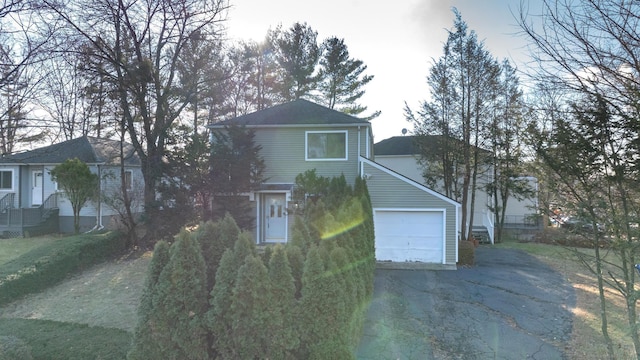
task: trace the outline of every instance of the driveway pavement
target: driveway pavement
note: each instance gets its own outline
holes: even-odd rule
[[[374,297],[368,312],[364,333],[357,354],[358,359],[558,359],[564,359],[563,349],[570,336],[572,316],[568,310],[575,305],[575,295],[570,285],[564,281],[560,275],[538,260],[522,251],[482,246],[476,250],[476,266],[469,268],[460,268],[454,271],[422,270],[376,270]]]

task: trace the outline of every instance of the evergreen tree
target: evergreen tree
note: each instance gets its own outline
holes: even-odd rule
[[[431,88],[431,101],[424,101],[416,115],[407,106],[406,110],[407,120],[413,121],[422,163],[425,167],[424,177],[427,182],[437,178],[444,180],[430,185],[442,185],[442,193],[462,203],[461,223],[469,227],[461,234],[464,240],[471,234],[478,180],[486,171],[487,153],[482,149],[491,118],[500,69],[496,60],[485,48],[474,31],[469,31],[459,12],[454,9],[455,18],[454,29],[450,31],[443,49],[444,54],[433,66],[428,77],[428,83]]]
[[[154,310],[157,314],[154,329],[162,335],[158,337],[158,344],[161,349],[163,358],[176,359],[206,359],[210,356],[208,352],[207,333],[204,321],[204,316],[207,310],[206,271],[199,243],[184,229],[178,236],[176,242],[171,246],[169,262],[161,272],[153,299]]]
[[[330,259],[322,258],[330,256],[314,245],[307,255],[304,269],[302,295],[298,316],[304,325],[301,331],[301,346],[299,356],[303,358],[314,359],[347,359],[354,358],[350,348],[345,324],[346,308],[344,289],[345,285],[341,278],[335,276],[336,268],[334,263]],[[329,268],[325,267],[324,263],[329,263]]]
[[[320,66],[319,77],[321,79],[318,88],[324,103],[327,107],[341,111],[351,115],[357,116],[366,110],[366,107],[355,103],[363,96],[365,92],[362,88],[372,80],[374,76],[363,74],[367,67],[361,60],[350,58],[348,50],[343,40],[336,37],[332,37],[325,40],[322,45],[322,55],[319,61]],[[369,120],[379,116],[380,111],[377,111],[372,115],[365,118]]]
[[[224,218],[217,222],[209,221],[201,225],[196,234],[196,236],[201,247],[207,269],[207,291],[211,291],[215,283],[216,272],[223,254],[228,249],[233,249],[234,245],[238,238],[240,230],[232,217],[227,213]]]
[[[274,250],[269,262],[269,278],[271,282],[271,297],[272,303],[270,307],[270,311],[272,315],[269,320],[269,326],[266,330],[271,336],[266,357],[274,359],[283,359],[292,358],[292,352],[299,344],[297,325],[301,325],[295,321],[294,315],[296,311],[296,299],[295,301],[296,289],[294,279],[287,255],[283,247],[279,244]]]
[[[236,357],[234,347],[234,342],[232,328],[231,306],[233,294],[233,289],[235,285],[239,269],[246,257],[254,253],[252,244],[249,235],[243,233],[238,237],[233,250],[226,250],[221,258],[216,275],[216,279],[215,284],[210,294],[210,308],[207,314],[207,323],[208,327],[212,333],[214,340],[213,348],[214,352],[224,359],[231,359]]]
[[[270,324],[283,322],[279,313],[272,311],[273,302],[271,296],[270,282],[266,268],[260,259],[253,255],[249,255],[239,269],[235,285],[233,289],[230,311],[232,336],[234,347],[234,358],[241,359],[256,359],[265,357],[265,352],[273,342],[273,337],[279,334],[269,332]]]
[[[155,318],[163,314],[159,314],[154,307],[153,299],[155,295],[158,281],[162,271],[169,261],[169,244],[165,241],[159,241],[155,246],[153,256],[148,269],[144,288],[138,309],[138,322],[134,331],[132,348],[129,352],[127,358],[131,360],[154,359],[162,358],[161,348],[154,333],[154,324]]]
[[[288,244],[285,249],[288,261],[290,265],[295,286],[295,298],[298,299],[301,297],[302,281],[303,272],[305,259],[303,253],[299,247],[294,245]]]
[[[247,229],[252,227],[255,216],[250,212],[252,207],[246,194],[257,189],[264,180],[263,173],[265,168],[264,161],[259,154],[261,146],[255,144],[253,131],[242,127],[231,125],[223,131],[213,133],[212,152],[211,158],[212,182],[215,186],[214,190],[215,196],[216,216],[221,217],[228,213],[234,218],[240,228]]]
[[[276,54],[276,59],[282,71],[281,80],[281,88],[280,92],[284,101],[289,101],[302,98],[310,95],[317,85],[318,77],[316,73],[316,66],[319,60],[320,50],[317,41],[317,32],[305,23],[296,23],[287,31],[282,31],[278,29],[271,34],[274,50]]]

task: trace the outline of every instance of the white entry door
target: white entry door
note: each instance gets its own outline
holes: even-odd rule
[[[32,184],[32,205],[37,206],[41,205],[43,201],[43,170],[32,170],[32,180],[31,178]]]
[[[287,224],[286,219],[286,208],[285,203],[286,199],[285,194],[264,194],[264,233],[265,235],[264,242],[285,242],[286,238],[286,228]]]

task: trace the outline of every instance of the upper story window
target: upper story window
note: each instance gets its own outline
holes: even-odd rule
[[[306,131],[306,148],[305,159],[309,161],[346,160],[348,147],[347,142],[347,136],[348,132],[345,130],[339,130],[335,131]]]
[[[13,171],[11,170],[0,170],[0,190],[12,190],[13,188],[12,184],[13,176]]]

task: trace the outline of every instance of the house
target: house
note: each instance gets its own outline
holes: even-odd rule
[[[0,157],[0,233],[6,236],[34,235],[49,232],[74,232],[72,206],[49,174],[52,168],[68,159],[77,158],[88,165],[91,171],[99,176],[100,201],[88,201],[80,211],[80,221],[81,231],[85,231],[105,227],[113,224],[118,215],[118,199],[121,195],[120,168],[120,141],[110,140],[85,136],[33,150]],[[130,144],[124,144],[124,166],[125,182],[131,197],[142,196],[139,192],[142,185],[141,163]],[[143,210],[140,204],[133,210],[136,214]]]
[[[367,181],[373,207],[376,242],[376,257],[378,261],[435,263],[454,268],[457,261],[458,220],[460,204],[380,164],[375,161],[371,124],[367,121],[322,106],[306,100],[297,100],[211,125],[212,131],[224,131],[226,126],[233,125],[245,126],[255,132],[254,141],[262,147],[260,154],[266,166],[264,177],[268,180],[257,190],[249,194],[256,220],[254,232],[256,244],[287,242],[291,236],[292,216],[286,211],[290,206],[296,176],[314,168],[318,176],[331,177],[343,175],[352,185],[357,176],[364,177]]]
[[[420,155],[415,136],[396,136],[378,142],[374,146],[377,162],[415,181],[426,185],[423,175],[424,168],[420,163]],[[493,175],[493,170],[486,166],[479,174],[476,188],[472,230],[475,236],[480,238],[488,236],[488,241],[493,243],[495,226],[495,214],[492,210],[495,201],[492,195],[486,191],[486,187]],[[510,197],[507,202],[505,221],[505,228],[516,230],[529,229],[535,229],[539,227],[537,212],[537,196],[521,198]],[[426,137],[425,145],[435,152],[440,151],[438,144],[442,141],[442,136],[432,135]],[[519,180],[528,185],[533,193],[537,193],[537,178],[528,176],[519,178]],[[469,224],[459,224],[464,229],[468,229]],[[467,206],[468,213],[470,213],[470,202]],[[442,186],[441,182],[435,186]]]

